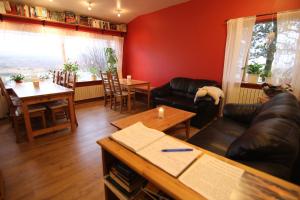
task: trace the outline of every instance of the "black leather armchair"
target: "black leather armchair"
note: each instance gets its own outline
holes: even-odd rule
[[[229,104],[224,107],[224,116],[215,121],[203,130],[189,139],[188,142],[196,145],[218,154],[237,161],[249,166],[295,183],[300,184],[300,107],[298,101],[292,94],[286,93],[282,93],[274,97],[268,102],[264,104],[242,105]]]
[[[195,95],[199,88],[206,86],[218,86],[217,82],[210,80],[202,80],[178,77],[173,79],[168,83],[160,87],[154,89],[151,94],[152,106],[154,107],[158,105],[165,105],[185,110],[198,114],[192,119],[191,123],[192,125],[200,128],[204,125],[211,121],[213,118],[217,116],[219,110],[219,106],[214,104],[214,100],[209,96],[198,98],[195,103],[194,100]]]

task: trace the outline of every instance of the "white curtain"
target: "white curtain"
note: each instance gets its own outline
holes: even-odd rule
[[[274,84],[281,84],[286,83],[291,84],[295,94],[300,100],[300,86],[299,82],[300,72],[300,11],[291,11],[289,12],[277,13],[277,18],[278,34],[277,38],[276,51],[273,62],[272,67],[272,77],[275,81],[274,80]]]
[[[43,26],[39,24],[23,24],[4,21],[0,23],[0,75],[4,75],[11,73],[26,72],[30,74],[33,71],[37,73],[46,69],[57,68],[62,66],[62,64],[68,60],[78,62],[82,69],[87,71],[89,67],[96,66],[103,68],[105,65],[104,53],[104,48],[109,47],[113,48],[116,52],[118,59],[117,67],[120,75],[122,71],[123,45],[124,41],[122,37],[106,35],[100,34],[61,28],[57,28],[49,26]]]
[[[248,17],[244,18],[232,19],[227,22],[227,36],[225,56],[223,77],[222,88],[225,94],[225,103],[238,103],[238,97],[242,79],[242,69],[245,65],[247,58],[248,52],[251,44],[252,34],[256,19],[256,17]]]

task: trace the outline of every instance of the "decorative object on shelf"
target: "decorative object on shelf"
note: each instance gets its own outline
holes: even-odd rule
[[[247,66],[247,81],[251,83],[257,83],[258,81],[258,80],[260,73],[261,75],[262,69],[264,65],[256,63],[252,64],[251,64]]]
[[[104,49],[105,53],[106,67],[106,71],[109,72],[115,72],[117,71],[117,67],[116,65],[118,61],[117,56],[114,49],[109,47]]]
[[[165,112],[163,107],[160,107],[158,110],[158,118],[163,119],[165,116]]]
[[[16,83],[20,83],[24,80],[25,76],[21,74],[15,74],[10,77],[11,79],[12,80],[16,82]]]
[[[266,83],[272,84],[272,72],[269,70],[265,70],[259,75],[262,77],[262,81],[264,81]]]
[[[265,84],[262,84],[262,88],[264,92],[267,96],[271,98],[272,97],[278,94],[286,92],[293,92],[291,85],[287,84],[283,84],[279,86],[275,86],[267,83],[263,83]]]
[[[65,22],[65,13],[63,12],[54,11],[50,11],[50,20],[60,22]]]
[[[72,72],[77,73],[78,69],[79,71],[79,66],[77,62],[71,62],[69,61],[65,63],[63,69],[64,72]]]
[[[70,11],[65,11],[65,22],[71,24],[77,24],[77,21],[75,13]]]
[[[97,78],[97,74],[99,74],[99,69],[97,67],[93,66],[94,67],[90,67],[89,70],[92,75],[92,80],[96,80]]]

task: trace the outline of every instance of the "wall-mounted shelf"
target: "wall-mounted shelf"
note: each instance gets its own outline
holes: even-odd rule
[[[122,37],[126,35],[126,32],[108,29],[102,29],[94,27],[78,24],[73,24],[62,22],[45,19],[35,18],[23,16],[16,15],[10,14],[0,14],[0,21],[8,20],[15,21],[22,21],[28,23],[32,23],[44,25],[54,26],[66,28],[71,28],[77,30],[89,31],[96,32],[103,34],[113,35],[122,36]]]

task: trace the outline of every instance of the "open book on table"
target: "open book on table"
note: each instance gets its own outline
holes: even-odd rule
[[[154,129],[149,128],[145,126],[140,122],[139,122],[121,130],[116,132],[111,135],[112,139],[129,149],[163,170],[175,177],[179,176],[183,172],[201,153],[201,151],[192,147],[192,146],[178,140],[161,132]],[[176,148],[190,148],[194,151],[178,152],[162,152],[161,149],[173,149]]]

